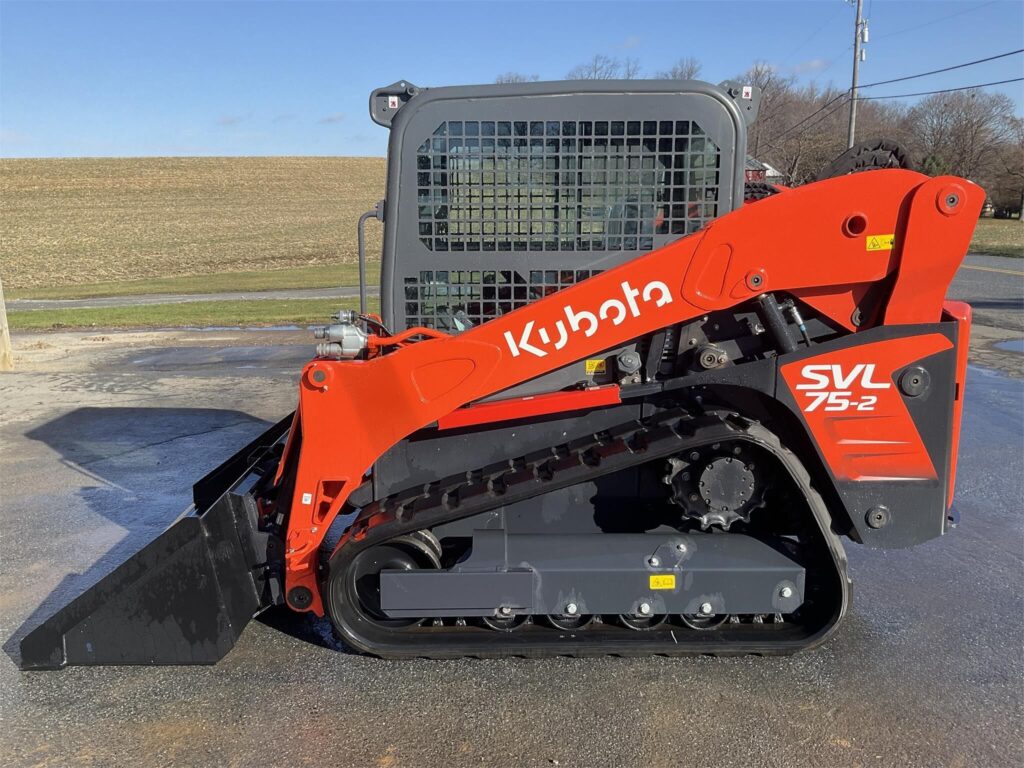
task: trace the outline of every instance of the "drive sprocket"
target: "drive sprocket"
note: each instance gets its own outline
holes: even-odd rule
[[[668,459],[667,473],[662,480],[671,488],[671,501],[683,509],[685,516],[697,522],[703,531],[715,526],[727,530],[736,522],[749,523],[752,512],[765,504],[764,497],[767,485],[763,477],[758,476],[756,464],[742,446],[715,444],[704,449],[691,451]]]

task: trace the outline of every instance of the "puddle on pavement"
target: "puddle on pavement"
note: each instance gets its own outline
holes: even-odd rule
[[[138,351],[129,355],[129,362],[136,367],[150,370],[198,373],[205,371],[246,370],[263,371],[272,370],[299,371],[305,363],[312,359],[315,353],[314,345],[301,345],[236,346],[222,347],[175,347]]]
[[[1024,338],[1017,338],[1015,339],[1010,339],[998,342],[994,344],[995,348],[1003,351],[1007,351],[1024,354]]]

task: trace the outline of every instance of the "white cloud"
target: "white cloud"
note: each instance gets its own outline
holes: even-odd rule
[[[818,72],[828,67],[830,62],[826,59],[816,58],[801,62],[793,65],[788,68],[793,74],[804,74]]]
[[[781,74],[797,75],[812,74],[826,69],[830,66],[831,62],[826,59],[816,58],[790,65],[765,62],[757,62],[758,65],[766,67],[770,71]]]

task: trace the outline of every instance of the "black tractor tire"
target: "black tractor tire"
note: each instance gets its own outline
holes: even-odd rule
[[[779,193],[781,191],[774,185],[764,181],[747,181],[744,186],[744,202],[747,203],[761,200]]]
[[[907,150],[895,141],[884,139],[875,139],[857,144],[840,155],[818,174],[817,181],[864,171],[891,168],[915,169],[915,165]]]

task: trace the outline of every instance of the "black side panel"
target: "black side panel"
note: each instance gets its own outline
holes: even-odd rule
[[[946,529],[948,510],[947,488],[950,469],[953,408],[955,394],[956,322],[944,322],[935,324],[882,326],[776,358],[780,367],[803,358],[819,356],[828,352],[886,340],[938,333],[947,337],[953,344],[953,348],[920,359],[894,371],[891,381],[896,388],[904,372],[912,368],[924,368],[931,382],[923,394],[911,396],[901,391],[901,396],[928,453],[938,476],[936,480],[840,480],[832,475],[819,448],[818,461],[854,527],[851,536],[865,545],[880,548],[900,548],[915,545],[942,535]],[[785,382],[778,376],[776,398],[801,419],[802,413]],[[869,512],[884,506],[884,521],[878,528],[869,523]]]
[[[573,603],[581,614],[637,614],[640,604],[646,602],[655,614],[700,614],[703,603],[712,605],[716,614],[792,613],[803,603],[806,569],[784,552],[782,542],[764,542],[744,534],[717,535],[712,533],[618,534],[509,534],[501,530],[474,531],[471,554],[448,570],[384,570],[380,579],[381,608],[389,617],[460,616],[493,616],[500,605],[523,615],[561,614],[567,603]]]

